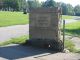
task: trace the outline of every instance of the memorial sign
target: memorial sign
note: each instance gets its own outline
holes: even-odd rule
[[[53,49],[60,50],[61,51],[63,47],[62,44],[62,40],[60,38],[60,31],[61,33],[60,28],[60,24],[62,23],[60,23],[61,9],[57,7],[53,8],[40,8],[32,9],[30,12],[30,22],[29,20],[30,23],[29,28],[30,26],[29,31],[30,29],[29,35],[30,33],[30,40],[32,45],[35,46],[41,47],[45,47]]]

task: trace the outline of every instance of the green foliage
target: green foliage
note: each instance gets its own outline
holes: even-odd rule
[[[56,7],[56,2],[53,0],[47,0],[47,1],[42,3],[42,7]]]
[[[50,7],[48,8],[53,7],[58,7],[58,6],[62,8],[62,14],[65,15],[75,15],[80,16],[80,6],[78,5],[74,7],[72,5],[63,3],[64,2],[58,2],[58,3],[53,0],[46,0],[45,2],[41,2],[40,4],[39,0],[0,0],[1,4],[0,2],[0,10],[1,10],[5,11],[3,10],[8,11],[23,11],[25,8],[28,13],[30,9],[41,7]]]
[[[28,9],[30,10],[31,9],[40,7],[40,4],[38,0],[29,0],[27,1],[28,5]]]
[[[22,8],[26,8],[26,0],[1,0],[0,2],[2,2],[2,4],[0,6],[1,9],[7,11],[19,11],[24,9]]]
[[[0,14],[0,27],[5,26],[18,25],[25,24],[29,23],[29,18],[28,14],[26,15],[21,12],[7,12],[1,11]]]
[[[23,9],[26,9],[28,5],[27,4],[26,0],[16,0],[18,4],[19,10],[19,11],[23,11]]]
[[[80,16],[80,5],[76,5],[78,6],[75,6],[74,11],[75,11],[75,15]]]
[[[13,38],[7,41],[3,42],[0,43],[0,46],[2,46],[10,44],[22,44],[26,42],[29,38],[29,36],[20,36],[22,37]]]
[[[68,4],[67,5],[67,15],[74,15],[74,9],[72,5]]]
[[[74,9],[72,5],[63,3],[59,3],[57,4],[61,4],[62,10],[62,14],[65,15],[74,15]]]
[[[71,40],[65,40],[65,44],[64,42],[65,46],[65,48],[72,52],[75,52],[76,51],[75,46]]]
[[[67,5],[65,3],[61,3],[62,11],[63,16],[64,15],[67,15]]]

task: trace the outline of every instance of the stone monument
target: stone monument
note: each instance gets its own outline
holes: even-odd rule
[[[61,21],[60,16],[61,18],[61,9],[59,7],[55,7],[53,8],[36,8],[31,10],[29,16],[29,20],[30,18],[29,23],[29,30],[30,40],[29,41],[30,45],[37,47],[47,48],[48,49],[58,51],[62,51],[63,49],[63,40],[62,42],[60,35],[61,37],[60,31],[61,33],[61,27],[60,29],[61,23],[60,19]]]

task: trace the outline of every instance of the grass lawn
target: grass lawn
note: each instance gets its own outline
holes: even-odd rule
[[[25,24],[29,23],[28,20],[29,22],[28,17],[29,19],[28,13],[27,15],[22,13],[23,12],[10,12],[6,11],[8,12],[2,11],[0,11],[0,27],[5,26],[17,25],[21,24]]]
[[[73,19],[78,16],[74,16],[62,15],[62,19],[64,20],[65,19]]]
[[[80,21],[76,22],[74,22],[72,23],[66,24],[66,26],[65,30],[66,34],[74,36],[76,36],[80,37]]]
[[[28,24],[29,22],[29,14],[23,14],[23,12],[12,12],[4,11],[0,11],[0,27],[7,26],[15,25]],[[62,19],[64,20],[65,19],[73,19],[75,16],[62,15]]]

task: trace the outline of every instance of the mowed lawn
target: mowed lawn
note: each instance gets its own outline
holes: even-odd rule
[[[66,15],[62,15],[62,19],[64,20],[65,19],[73,19],[79,16],[72,16]]]
[[[23,12],[10,12],[6,11],[8,12],[2,11],[0,11],[0,27],[6,26],[17,25],[28,24],[29,22],[28,18],[29,20],[29,18],[28,14],[23,14]]]
[[[65,30],[66,34],[72,35],[75,36],[79,36],[80,38],[80,21],[76,21],[78,22],[74,22],[72,23],[66,24],[66,29]]]
[[[0,27],[6,26],[17,25],[28,24],[29,22],[29,14],[23,14],[23,12],[12,12],[4,11],[0,11]],[[77,16],[73,16],[63,15],[62,16],[63,21],[65,19],[72,19],[76,17]]]

